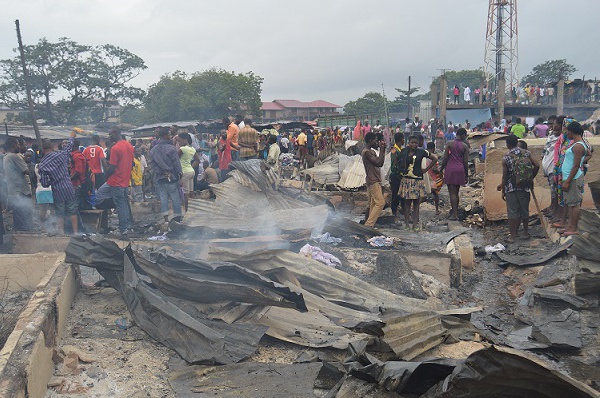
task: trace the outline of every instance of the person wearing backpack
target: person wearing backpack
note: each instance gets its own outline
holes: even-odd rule
[[[582,138],[583,132],[582,126],[577,122],[571,122],[567,127],[567,138],[573,143],[566,151],[562,167],[562,184],[564,203],[567,208],[567,215],[568,221],[565,229],[559,231],[563,237],[574,235],[578,235],[578,224],[580,213],[580,207],[582,202],[584,185],[584,164],[588,161],[591,156],[590,148]]]
[[[533,181],[539,170],[539,164],[537,160],[531,156],[531,152],[518,147],[518,137],[512,133],[506,138],[507,154],[503,157],[502,166],[502,183],[498,185],[497,190],[502,192],[502,199],[506,201],[509,226],[509,235],[505,241],[509,243],[514,243],[518,233],[519,226],[522,221],[524,232],[524,238],[529,239],[528,227],[530,192],[533,186]]]

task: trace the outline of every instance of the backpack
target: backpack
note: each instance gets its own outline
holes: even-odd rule
[[[533,184],[533,164],[529,157],[529,152],[521,150],[518,154],[512,152],[510,156],[514,158],[514,162],[513,173],[515,180],[515,186],[518,188],[531,188]]]

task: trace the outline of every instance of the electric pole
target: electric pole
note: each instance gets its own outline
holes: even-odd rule
[[[19,20],[15,20],[19,49],[21,61],[21,65],[23,70],[23,75],[26,89],[26,93],[28,101],[28,105],[30,116],[32,119],[33,127],[35,134],[37,143],[40,149],[42,147],[42,143],[41,136],[39,130],[35,113],[33,100],[31,94],[31,89],[30,85],[28,72],[27,70],[24,49],[21,36]]]

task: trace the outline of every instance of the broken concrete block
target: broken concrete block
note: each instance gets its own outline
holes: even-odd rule
[[[79,361],[77,354],[71,353],[65,357],[63,361],[63,364],[59,373],[60,376],[67,375],[78,375],[81,373],[81,369],[78,367]]]
[[[50,388],[54,387],[58,387],[62,385],[65,381],[65,379],[64,377],[56,376],[52,376],[48,382],[47,386]]]
[[[61,349],[66,358],[67,357],[72,354],[77,356],[80,361],[85,363],[89,363],[97,361],[97,358],[91,354],[84,351],[74,346],[70,345],[66,345],[61,348]]]

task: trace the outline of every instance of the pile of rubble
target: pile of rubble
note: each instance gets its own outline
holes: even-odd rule
[[[454,259],[438,250],[467,229],[438,234],[399,233],[392,237],[339,216],[321,197],[294,190],[277,189],[277,176],[257,161],[237,162],[231,178],[213,188],[216,201],[190,200],[190,209],[181,222],[172,222],[169,241],[135,241],[122,248],[117,242],[98,236],[73,237],[66,251],[66,261],[94,268],[122,295],[134,322],[153,338],[177,352],[191,366],[172,372],[168,379],[177,396],[268,397],[292,396],[363,397],[410,397],[529,396],[558,397],[593,397],[597,393],[586,385],[550,368],[535,356],[522,351],[494,346],[490,337],[476,353],[457,359],[421,357],[439,344],[462,341],[481,341],[481,331],[470,322],[470,316],[482,308],[448,308],[438,299],[427,294],[409,265],[403,274],[399,271],[412,253],[418,258],[434,251],[432,263],[417,269],[424,274],[442,264],[450,268]],[[319,355],[301,355],[290,365],[247,361],[266,337],[313,350],[333,349],[347,351],[346,359],[335,361]],[[371,279],[401,286],[398,290],[384,288],[346,272],[351,255],[358,267],[369,255],[377,270]],[[533,340],[545,334],[541,325],[526,337]],[[532,291],[528,300],[539,300],[539,292]],[[452,284],[450,272],[446,272],[447,286]]]

